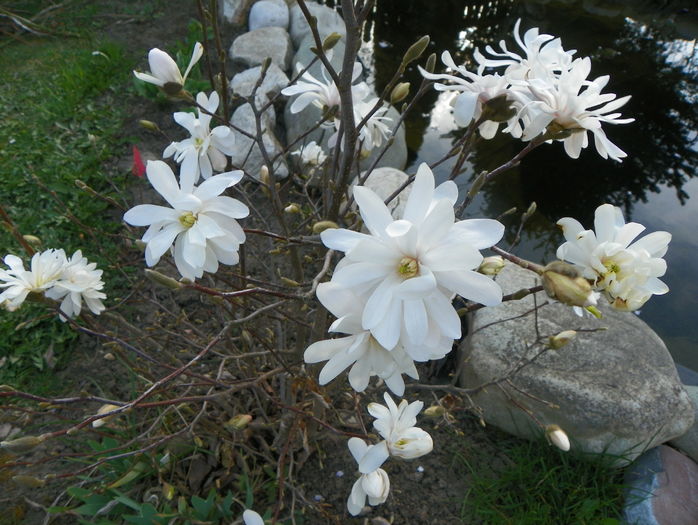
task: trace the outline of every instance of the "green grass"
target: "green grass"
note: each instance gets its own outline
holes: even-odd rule
[[[117,243],[107,234],[119,232],[120,226],[115,211],[105,202],[77,189],[74,181],[78,178],[101,193],[115,195],[115,186],[122,186],[127,174],[107,175],[103,166],[122,147],[121,131],[126,104],[118,104],[124,88],[128,84],[132,65],[120,46],[87,38],[29,38],[3,45],[3,66],[0,70],[0,120],[0,172],[2,179],[0,202],[16,223],[21,233],[35,235],[41,239],[40,249],[63,248],[69,256],[77,249],[103,269],[107,295],[118,285],[119,275],[114,266]],[[17,312],[0,312],[0,382],[21,386],[28,383],[43,384],[51,374],[43,374],[37,382],[35,372],[46,368],[43,356],[50,348],[60,361],[77,334],[53,316],[42,318],[45,310],[26,305]],[[0,232],[0,257],[13,252],[28,261],[28,257],[8,231],[3,228]],[[41,183],[55,192],[55,197],[42,188]],[[68,217],[73,215],[85,228]]]
[[[504,438],[500,441],[504,460],[496,466],[481,464],[460,454],[457,460],[462,461],[472,476],[472,486],[463,502],[463,511],[487,524],[508,525],[552,525],[556,524],[579,525],[618,525],[623,502],[623,474],[621,470],[608,468],[609,461],[600,456],[595,460],[584,459],[573,453],[564,453],[542,441],[532,442]]]

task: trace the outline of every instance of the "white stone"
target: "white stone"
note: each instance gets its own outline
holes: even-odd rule
[[[557,424],[568,434],[573,448],[590,453],[604,452],[619,456],[618,466],[631,461],[645,450],[684,434],[694,422],[694,408],[680,381],[673,361],[661,339],[638,317],[631,313],[616,311],[605,305],[601,305],[602,319],[578,318],[571,308],[550,300],[542,291],[537,294],[537,305],[549,302],[538,310],[538,326],[541,337],[554,335],[565,329],[585,329],[607,327],[606,331],[592,332],[579,331],[574,341],[559,350],[546,352],[533,363],[519,371],[511,382],[527,396],[505,384],[504,388],[515,402],[510,401],[497,386],[491,386],[471,397],[473,402],[482,409],[485,421],[518,436],[542,439],[542,431],[516,404],[531,411],[542,425]],[[460,386],[471,388],[503,376],[525,357],[531,357],[541,346],[530,347],[537,341],[533,316],[530,312],[534,305],[532,295],[522,300],[506,302],[498,306],[479,310],[472,316],[470,334],[463,344],[461,358],[465,360]],[[508,263],[497,279],[505,294],[536,285],[538,275]],[[538,400],[543,400],[558,406],[552,406]]]
[[[259,179],[260,169],[264,163],[264,159],[258,145],[250,138],[241,132],[234,129],[235,137],[235,152],[231,157],[233,166],[244,171],[252,177]],[[262,131],[262,138],[265,149],[271,159],[283,151],[283,147],[274,133],[275,117],[273,107],[262,115],[261,121]],[[254,114],[249,104],[244,104],[236,109],[231,120],[233,125],[252,135],[257,134]],[[283,157],[279,157],[274,163],[274,175],[278,178],[286,178],[289,173],[288,167]]]
[[[241,25],[243,24],[249,8],[251,4],[255,2],[255,0],[221,0],[219,3],[219,14],[221,19],[225,22],[235,25]]]
[[[306,4],[311,15],[317,18],[318,31],[322,40],[330,34],[336,32],[342,35],[346,35],[346,28],[343,20],[337,11],[326,6],[308,0]],[[294,45],[298,46],[305,37],[311,33],[310,28],[299,6],[295,2],[290,11],[290,33]]]
[[[671,444],[684,452],[695,461],[698,462],[698,386],[684,385],[685,389],[689,395],[692,401],[694,409],[695,419],[693,426],[685,433],[681,436],[672,440]]]
[[[286,75],[276,64],[272,63],[268,69],[263,80],[256,93],[255,100],[258,107],[266,103],[288,85],[289,80]],[[234,94],[243,97],[249,97],[252,93],[253,89],[259,78],[261,71],[261,65],[236,74],[231,80],[230,87]]]
[[[277,27],[264,27],[238,36],[234,41],[230,49],[230,57],[235,61],[241,62],[250,67],[260,65],[268,57],[284,71],[289,71],[293,50],[291,40],[288,34],[284,29]]]
[[[289,9],[285,0],[260,0],[255,3],[249,13],[248,26],[250,31],[265,27],[279,27],[287,30],[289,25]]]

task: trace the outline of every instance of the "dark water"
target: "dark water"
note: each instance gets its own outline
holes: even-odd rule
[[[594,208],[607,201],[623,208],[626,219],[645,224],[647,231],[666,230],[674,235],[667,254],[668,272],[663,279],[671,289],[668,295],[652,298],[639,313],[665,340],[677,361],[698,370],[698,138],[698,49],[698,11],[693,2],[631,1],[502,1],[478,2],[442,0],[377,0],[377,8],[368,32],[362,58],[372,64],[375,85],[380,90],[390,78],[405,49],[423,33],[431,36],[430,52],[450,51],[457,63],[472,63],[472,50],[505,39],[511,49],[517,48],[511,35],[516,18],[522,17],[522,28],[539,27],[544,32],[561,37],[564,49],[577,49],[577,56],[592,57],[592,78],[607,74],[612,77],[605,91],[634,97],[621,110],[624,116],[636,118],[635,124],[604,127],[610,139],[629,154],[622,164],[600,158],[591,144],[576,161],[567,157],[561,144],[544,145],[525,158],[522,164],[485,189],[469,209],[469,215],[494,217],[514,206],[524,211],[534,199],[539,208],[516,252],[535,261],[553,260],[556,247],[563,241],[553,223],[563,216],[571,216],[592,228]],[[408,145],[410,149],[410,173],[423,161],[432,162],[440,158],[460,132],[451,122],[448,94],[433,92],[425,97],[408,125]],[[482,141],[475,150],[467,175],[458,181],[466,188],[471,174],[495,167],[512,157],[523,145],[507,136],[497,137],[492,141]],[[446,178],[452,165],[447,163],[436,169],[437,177]],[[422,80],[414,69],[407,74],[414,87]],[[519,222],[512,217],[510,226]]]

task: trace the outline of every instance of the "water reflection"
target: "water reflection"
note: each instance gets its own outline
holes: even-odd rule
[[[471,209],[471,213],[494,216],[513,206],[525,209],[530,201],[537,200],[539,211],[521,247],[521,254],[538,259],[551,259],[560,239],[555,237],[554,221],[563,216],[572,216],[591,226],[594,208],[606,201],[623,207],[627,219],[645,223],[649,230],[666,229],[675,235],[668,254],[669,272],[665,280],[673,290],[669,295],[651,300],[641,314],[667,341],[678,360],[698,370],[698,329],[692,315],[698,290],[698,278],[686,282],[685,275],[698,273],[696,244],[691,236],[696,220],[698,185],[692,178],[698,173],[698,54],[695,41],[698,30],[698,16],[693,2],[539,0],[535,1],[494,0],[485,2],[414,0],[379,0],[370,30],[376,88],[381,89],[391,77],[401,58],[400,53],[422,34],[432,35],[431,52],[449,50],[457,61],[470,63],[473,48],[496,44],[501,38],[510,41],[515,18],[522,17],[522,28],[541,27],[541,31],[560,36],[566,49],[578,49],[577,56],[592,57],[592,78],[608,74],[612,76],[606,91],[634,96],[621,112],[636,119],[635,124],[605,128],[610,139],[629,154],[622,164],[600,158],[592,146],[586,149],[578,160],[569,160],[560,144],[545,145],[530,154],[518,168],[488,187]],[[446,152],[456,134],[448,109],[449,94],[433,92],[423,99],[408,126],[408,145],[411,151],[412,170],[421,161],[433,162]],[[481,141],[475,150],[467,176],[496,166],[513,156],[522,145],[504,136],[490,141]],[[413,68],[406,73],[414,87],[422,80]],[[451,169],[447,163],[438,170],[443,178]]]

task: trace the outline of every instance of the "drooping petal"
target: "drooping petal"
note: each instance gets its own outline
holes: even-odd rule
[[[378,444],[371,446],[364,455],[359,463],[359,471],[364,474],[370,473],[376,470],[388,459],[389,455],[388,447],[386,441],[383,441]]]

